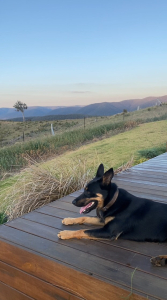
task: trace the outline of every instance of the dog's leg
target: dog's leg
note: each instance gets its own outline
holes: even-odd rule
[[[66,218],[62,220],[62,224],[67,225],[82,224],[86,224],[95,225],[104,226],[104,222],[103,224],[98,217],[81,217],[77,218]],[[114,219],[114,217],[107,217],[105,220],[105,224],[106,224]]]
[[[88,230],[82,230],[72,231],[68,230],[62,231],[58,233],[58,237],[61,239],[69,239],[73,238],[82,239],[91,239],[95,240],[100,239],[116,239],[116,236],[111,236],[111,235],[110,231],[105,228],[106,226],[103,227],[103,228]]]
[[[155,257],[151,258],[150,262],[151,260],[151,262],[154,266],[158,266],[158,267],[167,265],[167,255],[162,255]]]

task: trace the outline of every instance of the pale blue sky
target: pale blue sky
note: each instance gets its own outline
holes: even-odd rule
[[[148,96],[159,96],[167,94],[167,0],[161,0],[51,0],[0,0],[0,107],[12,107],[17,100],[25,102],[29,105],[86,105],[90,103],[108,101],[118,101],[133,98],[142,98]]]

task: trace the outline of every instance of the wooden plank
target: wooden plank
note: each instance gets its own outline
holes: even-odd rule
[[[100,243],[103,243],[107,245],[112,245],[115,247],[119,248],[124,249],[131,252],[145,255],[149,257],[152,256],[157,256],[167,251],[166,244],[167,243],[161,243],[163,244],[144,242],[146,243],[141,243],[133,241],[123,240],[119,239],[116,241],[100,241]],[[52,216],[47,215],[34,212],[30,213],[32,214],[28,214],[22,217],[26,219],[26,220],[30,220],[34,222],[38,222],[40,224],[47,225],[51,227],[56,228],[60,230],[67,229],[71,230],[72,229],[89,228],[89,226],[85,225],[76,225],[65,227],[61,224],[61,220],[57,219],[56,219]],[[88,243],[93,243],[92,241],[88,241],[84,240],[84,245],[88,246]],[[67,241],[68,245],[70,242],[70,246],[73,245],[74,240],[70,241],[71,240]],[[35,223],[34,226],[35,228]]]
[[[159,171],[154,172],[151,170],[150,169],[144,170],[143,169],[138,167],[138,169],[135,169],[135,172],[134,171],[133,169],[134,174],[135,173],[139,174],[143,174],[144,176],[148,176],[154,174],[158,177],[161,177],[166,178],[167,176],[167,174]],[[117,177],[119,175],[118,173]]]
[[[160,158],[160,155],[155,158],[149,159],[146,161],[142,163],[141,162],[141,167],[144,163],[144,165],[157,165],[158,163],[161,164],[166,164],[166,162],[167,158],[163,157],[165,158]]]
[[[26,296],[25,294],[21,293],[18,291],[5,284],[1,282],[0,283],[0,300],[34,300],[34,298]]]
[[[63,210],[63,209],[70,212],[72,211],[73,212],[78,213],[80,208],[75,206],[70,203],[66,203],[62,201],[54,201],[47,205],[49,207],[53,207],[58,208]],[[95,213],[97,212],[93,212],[93,215],[97,214]]]
[[[73,270],[67,266],[63,264],[59,264],[57,261],[47,257],[44,255],[39,255],[35,252],[30,250],[28,251],[23,248],[18,247],[11,243],[7,243],[1,239],[0,244],[1,251],[0,252],[0,260],[4,260],[4,262],[11,264],[16,267],[28,273],[51,283],[59,287],[63,287],[64,290],[72,290],[76,295],[85,298],[83,299],[95,300],[99,299],[99,294],[101,300],[111,299],[116,300],[127,297],[129,295],[130,289],[125,290],[115,282],[113,286],[107,282],[99,280],[99,279],[92,276],[92,273],[81,272],[73,268]],[[148,299],[146,294],[138,292],[138,295],[133,294],[133,300],[139,300]],[[150,298],[149,299],[158,299],[154,297]]]
[[[161,163],[165,163],[167,159],[167,155],[166,157],[161,157],[161,155],[158,156],[150,159],[149,159],[144,162],[141,163],[141,165],[146,164],[144,165],[150,164],[148,165],[152,164],[155,165],[153,164]]]
[[[65,202],[67,202],[71,203],[73,200],[74,199],[76,198],[70,195],[66,195],[68,196],[63,197],[57,200]]]
[[[165,169],[166,167],[166,160],[160,161],[156,160],[158,161],[150,161],[152,160],[145,162],[139,165],[142,166],[140,167],[145,166],[149,166],[150,168],[151,169],[158,166],[160,170],[161,169]],[[139,166],[137,165],[132,168],[135,168],[137,166]]]
[[[155,196],[155,195],[159,196],[163,196],[165,200],[166,198],[166,191],[156,190],[156,186],[155,185],[155,189],[148,187],[145,186],[141,184],[138,185],[133,183],[133,184],[123,182],[122,180],[117,187],[122,188],[128,191],[129,190],[139,192],[140,190],[142,195],[142,193],[147,194],[149,194]]]
[[[161,190],[163,191],[167,191],[167,183],[158,182],[157,181],[155,185],[155,182],[148,181],[148,177],[147,180],[141,180],[134,178],[136,179],[124,178],[117,178],[118,185],[120,181],[122,184],[122,182],[126,184],[126,183],[133,184],[133,186],[137,186],[141,185],[147,188],[148,187],[150,189],[155,189],[155,188],[161,191]]]
[[[94,272],[92,276],[96,275],[104,281],[107,280],[111,282],[115,280],[116,273],[117,282],[123,286],[130,286],[130,282],[132,274],[132,269],[130,267],[126,267],[110,261],[106,261],[105,259],[98,258],[90,254],[84,253],[75,249],[49,241],[15,229],[11,228],[7,226],[0,226],[0,236],[11,241],[13,241],[19,245],[23,245],[23,246],[36,251],[40,253],[56,259],[67,264],[69,266],[77,268],[78,264],[83,273],[84,270],[91,273]],[[165,293],[166,286],[167,282],[165,279],[159,278],[149,274],[144,273],[139,270],[135,270],[135,278],[133,283],[133,287],[134,291],[138,291],[143,292],[148,295],[155,297],[162,297]]]
[[[61,230],[68,229],[66,226],[65,228],[63,224],[62,223],[62,219],[64,218],[56,218],[52,216],[39,213],[35,211],[30,214],[27,214],[22,217],[22,219],[28,220],[30,221],[48,226],[52,228],[56,228]],[[88,225],[72,225],[72,228],[70,225],[70,228],[75,229],[83,229],[88,227]],[[13,226],[11,222],[9,223],[7,223],[6,226],[10,226],[11,227],[16,225],[14,224]],[[91,228],[97,228],[97,226],[91,226]],[[20,218],[16,220],[19,222]],[[36,226],[35,223],[34,226]]]
[[[48,206],[44,206],[46,207],[43,207],[35,211],[43,214],[49,214],[47,215],[53,216],[57,218],[76,217],[82,216],[78,213],[80,212],[76,213],[71,211],[68,211],[56,208],[57,207]],[[94,215],[95,217],[95,214]]]
[[[153,176],[149,175],[151,176],[147,176],[140,174],[133,174],[135,173],[122,174],[121,172],[119,176],[115,176],[114,179],[115,181],[119,181],[123,179],[124,181],[124,179],[129,180],[133,179],[143,181],[143,183],[146,179],[146,181],[150,180],[150,182],[155,184],[158,183],[165,183],[166,185],[167,179],[167,175],[166,178],[164,176],[160,177]]]
[[[126,190],[133,195],[136,195],[134,196],[141,198],[139,197],[152,200],[156,202],[165,203],[165,204],[167,203],[167,199],[165,197],[161,197],[157,195],[155,196],[154,196],[150,194],[143,193],[139,191],[140,192],[133,191],[129,189]]]
[[[79,196],[83,191],[83,189],[79,190],[71,194],[71,196],[75,198]]]
[[[18,269],[0,261],[0,281],[21,292],[24,293],[30,297],[37,300],[55,300],[55,297],[57,300],[61,299],[68,300],[69,298],[73,300],[78,300],[82,298],[80,297],[74,296],[74,295],[48,283],[37,278],[22,271],[18,270]]]
[[[63,209],[64,210],[67,212],[67,217],[71,216],[71,212],[73,213],[77,213],[78,217],[80,215],[79,212],[79,208],[75,206],[70,203],[68,203],[61,201],[56,201],[52,202],[46,206],[38,210],[38,212],[42,212],[45,213],[45,208],[46,208],[48,212],[50,207],[52,210],[52,208],[61,209],[61,214]],[[93,211],[89,213],[89,216],[96,216],[96,211]]]
[[[18,219],[8,225],[16,229],[22,230],[26,232],[31,233],[40,237],[46,238],[50,240],[70,247],[79,250],[95,255],[110,261],[117,262],[117,263],[130,266],[135,269],[137,266],[138,269],[167,279],[166,269],[155,268],[150,264],[150,260],[151,256],[155,255],[155,254],[152,248],[152,255],[147,250],[147,255],[142,253],[143,243],[138,243],[138,253],[134,254],[131,250],[116,248],[114,244],[107,244],[105,241],[101,242],[97,241],[91,242],[93,241],[75,240],[76,239],[67,241],[59,240],[55,237],[59,231],[64,229],[60,221],[58,226],[55,228],[50,227],[43,224],[35,224],[28,220],[24,220]],[[74,230],[80,228],[80,226],[75,226]],[[69,230],[71,230],[73,226],[70,226]]]
[[[161,175],[164,174],[166,175],[167,174],[167,170],[165,169],[162,170],[158,168],[158,167],[153,169],[152,167],[151,170],[149,166],[142,166],[142,167],[139,165],[138,164],[135,168],[135,170],[142,170],[144,174],[146,172],[144,171],[156,173]]]

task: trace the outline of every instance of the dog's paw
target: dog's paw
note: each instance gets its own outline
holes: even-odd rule
[[[66,218],[62,220],[62,224],[67,225],[73,225],[74,223],[74,218]]]
[[[167,265],[167,258],[162,256],[158,256],[156,257],[152,257],[150,260],[153,265],[159,267]]]
[[[72,233],[74,232],[67,230],[63,230],[65,231],[60,231],[57,236],[61,239],[68,239],[72,238]]]

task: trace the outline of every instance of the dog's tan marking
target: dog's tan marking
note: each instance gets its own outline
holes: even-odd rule
[[[102,195],[103,194],[97,193],[96,196],[97,194],[97,198],[94,199],[98,201],[98,206],[96,207],[101,208],[104,206],[104,199]]]
[[[114,217],[109,216],[111,217],[106,217],[105,220],[105,225],[116,218],[113,216]]]
[[[74,231],[64,230],[66,231],[62,231],[58,233],[58,237],[61,239],[70,239],[75,238],[80,239],[84,238],[82,239],[99,239],[97,238],[92,237],[85,233],[85,230],[80,230]]]
[[[103,194],[98,193],[97,192],[96,197],[86,198],[82,199],[82,201],[78,201],[78,203],[82,204],[83,206],[85,206],[90,202],[95,200],[98,201],[98,206],[96,207],[101,208],[102,208],[104,204],[104,199],[102,195]],[[83,204],[83,200],[84,200],[84,204]]]
[[[66,218],[62,220],[62,224],[66,225],[83,224],[99,225],[103,226],[104,225],[101,221],[100,223],[100,219],[96,217],[80,217],[78,218]],[[114,219],[114,217],[107,217],[105,220],[105,224],[106,224]]]

